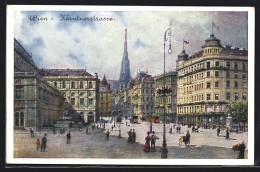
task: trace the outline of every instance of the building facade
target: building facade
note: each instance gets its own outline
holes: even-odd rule
[[[35,64],[31,56],[15,38],[14,41],[14,122],[14,128],[21,128],[32,127],[38,129],[45,126],[52,126],[55,121],[59,118],[62,113],[64,109],[64,103],[65,99],[60,91],[48,83],[38,75],[38,68]]]
[[[127,86],[127,87],[122,89],[118,89],[114,94],[115,104],[116,107],[119,107],[120,111],[124,114],[129,114],[126,116],[133,116],[131,115],[138,116],[139,121],[142,117],[153,115],[155,114],[154,94],[155,92],[155,84],[154,77],[153,77],[145,72],[139,72],[136,77],[131,80],[130,81]]]
[[[70,105],[66,111],[66,115],[74,115],[78,114],[84,119],[85,123],[91,123],[95,122],[99,119],[98,115],[99,95],[98,97],[99,91],[99,82],[97,74],[93,76],[84,69],[41,69],[39,74],[54,87],[61,91],[67,102]]]
[[[182,122],[199,125],[217,126],[221,126],[225,125],[225,113],[227,105],[233,100],[247,100],[248,88],[247,90],[248,78],[248,53],[246,49],[233,48],[230,46],[223,47],[218,39],[213,34],[207,39],[206,39],[201,51],[191,56],[187,55],[184,50],[178,55],[177,66],[178,77],[177,82],[178,87],[177,102],[177,110],[178,122]]]
[[[177,108],[177,72],[175,71],[171,71],[165,74],[165,78],[163,74],[155,77],[155,88],[163,88],[164,86],[164,77],[165,79],[165,85],[170,87],[172,90],[172,92],[168,94],[166,94],[165,101],[165,106],[164,108],[164,103],[163,96],[156,93],[155,94],[155,114],[157,115],[161,115],[165,112],[168,119],[169,120],[173,122],[176,122]]]
[[[110,85],[107,80],[105,76],[105,74],[100,84],[99,91],[99,112],[98,112],[100,117],[110,117],[112,114],[112,91],[110,89]]]

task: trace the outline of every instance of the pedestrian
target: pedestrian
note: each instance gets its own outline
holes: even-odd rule
[[[111,128],[112,128],[112,132],[113,130],[113,124]]]
[[[217,130],[217,135],[219,138],[220,131],[220,127],[218,127]]]
[[[88,125],[86,128],[86,134],[88,134]]]
[[[37,152],[40,146],[40,141],[38,137],[36,143]]]
[[[131,129],[127,132],[128,134],[128,138],[127,142],[131,142],[132,140],[132,129]]]
[[[185,144],[186,146],[190,144],[190,136],[189,129],[186,134],[185,140]]]
[[[60,134],[62,134],[63,130],[62,132],[62,128],[60,128]]]
[[[228,141],[229,137],[229,133],[228,128],[227,126],[226,134],[226,138]]]
[[[132,142],[135,143],[136,139],[136,134],[135,129],[133,129],[132,136]]]
[[[97,125],[97,130],[98,128],[98,123]]]
[[[126,127],[127,125],[127,120],[126,122]]]
[[[243,140],[239,147],[239,157],[237,158],[241,159],[244,159],[244,156],[245,144]]]
[[[172,128],[171,126],[169,133],[172,133]]]
[[[152,132],[151,141],[151,152],[155,152],[155,147],[156,139],[160,140],[159,139],[157,136],[156,136],[154,131]]]
[[[44,138],[43,136],[41,143],[42,141],[41,146],[41,152],[44,151],[45,151],[47,142],[47,137],[46,139],[47,134],[45,132]]]
[[[54,126],[53,129],[53,134],[56,134],[56,131]]]
[[[145,143],[143,151],[148,152],[150,151],[150,139],[151,141],[150,133],[151,132],[147,131],[147,135],[145,139]]]
[[[106,140],[109,140],[109,132],[110,134],[109,129],[107,129],[106,134]]]
[[[30,130],[31,137],[34,137],[34,132],[32,127]]]
[[[71,141],[71,135],[70,131],[69,131],[66,136],[67,140],[67,144],[69,144]]]

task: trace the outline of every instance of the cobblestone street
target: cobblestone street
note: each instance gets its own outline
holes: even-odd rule
[[[131,126],[126,126],[123,120],[121,127],[122,138],[118,138],[118,134],[119,132],[117,127],[112,131],[110,131],[110,140],[105,140],[105,131],[103,128],[95,129],[89,129],[89,134],[86,134],[84,127],[82,131],[75,129],[71,129],[72,137],[71,144],[66,144],[66,137],[67,131],[63,134],[53,134],[51,130],[44,130],[35,132],[35,137],[31,139],[29,131],[25,132],[21,131],[15,131],[14,136],[14,158],[117,158],[143,158],[147,159],[152,158],[157,159],[161,158],[160,148],[162,143],[162,124],[153,124],[153,128],[160,139],[156,141],[156,152],[145,153],[143,150],[144,143],[144,139],[149,128],[149,123],[145,122],[138,124],[128,124]],[[221,136],[217,138],[215,130],[211,130],[201,129],[199,133],[191,133],[191,144],[188,148],[184,145],[180,146],[178,144],[178,140],[182,134],[174,134],[175,130],[173,130],[173,134],[168,133],[170,127],[168,123],[167,130],[167,136],[166,134],[168,153],[168,158],[173,159],[235,159],[239,152],[231,150],[231,146],[244,140],[247,144],[247,132],[238,134],[234,133],[230,134],[231,139],[227,141],[224,137],[224,131],[222,131]],[[36,142],[37,138],[41,138],[47,132],[47,145],[46,152],[37,151],[36,146]],[[135,129],[137,134],[136,143],[127,143],[127,132],[130,128]],[[107,123],[105,127],[110,129],[112,123]],[[187,127],[182,127],[182,132],[186,133]],[[245,154],[247,158],[247,149],[246,147]]]

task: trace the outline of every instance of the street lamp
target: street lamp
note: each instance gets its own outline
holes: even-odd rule
[[[164,91],[163,94],[162,93],[164,107],[163,114],[164,119],[163,130],[163,139],[161,151],[162,155],[161,153],[161,158],[167,158],[168,151],[166,141],[166,130],[165,126],[166,122],[165,105],[165,99],[166,95]],[[164,38],[164,75],[163,80],[164,88],[166,88],[165,77],[165,48],[166,42],[168,39],[166,37],[168,31],[169,31],[168,36],[171,36],[171,30],[170,30],[172,26],[170,27],[165,31]],[[168,51],[169,55],[171,52],[171,43],[169,43],[169,47]]]

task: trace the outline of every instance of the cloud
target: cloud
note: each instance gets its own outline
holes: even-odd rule
[[[105,72],[108,79],[118,79],[120,70],[121,61],[123,56],[125,33],[126,26],[127,29],[128,57],[129,55],[131,75],[135,77],[137,70],[148,70],[151,75],[158,75],[163,73],[164,33],[169,27],[169,22],[171,19],[173,23],[171,39],[172,54],[166,54],[166,71],[174,70],[176,65],[175,60],[183,48],[182,40],[185,39],[191,43],[185,46],[186,52],[191,55],[199,51],[211,32],[211,21],[214,21],[221,29],[214,31],[215,36],[221,39],[222,43],[228,43],[237,46],[247,48],[247,12],[202,12],[160,11],[156,12],[142,11],[136,12],[130,11],[108,12],[110,11],[99,12],[101,11],[77,12],[55,11],[37,12],[17,11],[15,14],[15,38],[25,47],[28,52],[32,52],[36,64],[41,68],[83,68],[92,74],[97,72],[99,76],[103,76]],[[61,14],[74,18],[78,17],[87,18],[112,18],[112,21],[78,21],[74,20],[68,21],[61,21]],[[29,17],[36,15],[48,18],[48,21],[31,21]],[[166,43],[166,53],[168,48],[169,40]]]

